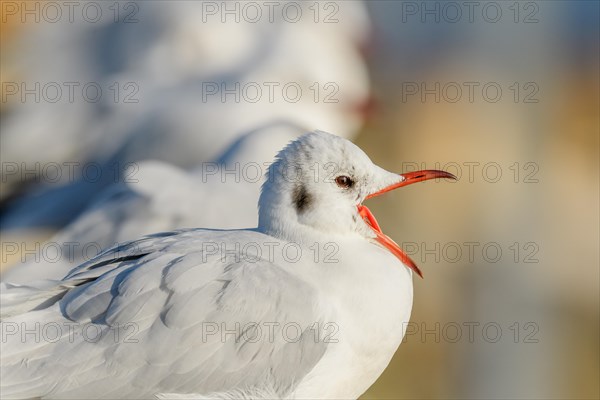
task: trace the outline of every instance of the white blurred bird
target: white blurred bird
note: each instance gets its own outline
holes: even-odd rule
[[[399,345],[412,308],[412,270],[419,271],[392,240],[382,233],[370,211],[361,204],[365,199],[414,182],[453,175],[439,171],[423,171],[402,175],[390,173],[373,164],[366,154],[347,140],[322,132],[313,132],[299,138],[281,151],[271,167],[259,201],[259,221],[257,229],[220,231],[196,229],[156,234],[118,246],[72,270],[64,279],[36,288],[2,286],[2,330],[8,333],[2,343],[0,393],[4,399],[41,397],[56,398],[207,398],[357,398],[379,377]],[[21,340],[23,331],[51,325],[61,332],[50,340]],[[336,251],[325,254],[328,245]],[[295,254],[285,250],[294,247]]]
[[[170,164],[155,160],[138,163],[135,173],[131,173],[128,181],[114,183],[97,196],[97,201],[71,223],[48,240],[36,254],[31,254],[24,262],[12,266],[2,273],[2,281],[24,284],[43,279],[61,279],[74,267],[103,251],[118,244],[155,232],[202,226],[217,229],[228,229],[257,226],[256,206],[267,167],[280,149],[306,132],[304,128],[287,121],[274,121],[264,126],[259,127],[245,134],[238,140],[215,162],[203,163],[191,171],[186,171]],[[46,249],[50,245],[59,249],[59,257],[45,257]]]
[[[244,131],[275,118],[284,118],[312,128],[319,126],[347,137],[355,135],[364,118],[359,111],[369,100],[369,83],[365,63],[356,48],[369,32],[369,19],[363,2],[337,2],[336,23],[322,21],[330,13],[323,9],[317,24],[309,3],[301,4],[303,17],[298,23],[287,22],[279,11],[271,20],[267,14],[257,23],[229,19],[222,23],[220,15],[206,16],[203,2],[181,2],[175,6],[162,2],[127,3],[137,7],[137,23],[103,21],[98,25],[89,23],[39,24],[26,34],[21,46],[26,56],[13,67],[29,89],[36,82],[77,82],[75,101],[47,102],[13,101],[11,111],[2,121],[2,140],[1,157],[5,163],[13,163],[22,170],[33,171],[49,163],[100,163],[105,170],[146,159],[159,159],[180,167],[190,168],[200,161],[212,160]],[[72,185],[68,190],[48,194],[37,202],[34,195],[20,210],[9,210],[16,215],[13,223],[25,214],[22,210],[45,210],[48,204],[72,203],[73,211],[63,204],[38,217],[34,213],[24,220],[32,224],[65,225],[61,214],[75,215],[105,181],[99,181],[91,185]],[[18,190],[23,174],[6,174],[2,184],[2,197]],[[81,93],[87,82],[99,86],[104,93],[98,102],[85,101]],[[34,194],[66,184],[66,179],[56,183],[42,179],[30,192]],[[220,87],[218,93],[208,94],[207,85]],[[256,86],[261,90],[260,101],[254,101]],[[225,89],[236,92],[222,100]],[[301,96],[296,97],[296,87],[302,87]],[[277,84],[272,96],[269,84]],[[289,84],[293,85],[289,91],[283,88]]]

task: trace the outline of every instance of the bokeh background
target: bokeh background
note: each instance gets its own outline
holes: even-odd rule
[[[215,158],[241,133],[271,119],[284,118],[311,128],[322,128],[353,139],[381,166],[401,173],[416,168],[443,168],[461,177],[457,183],[440,182],[420,185],[371,201],[370,207],[388,235],[397,240],[424,270],[425,280],[415,280],[415,304],[407,335],[389,367],[363,398],[579,399],[599,397],[600,352],[599,337],[599,227],[599,3],[595,1],[450,2],[356,1],[303,3],[306,17],[297,22],[257,23],[201,17],[201,2],[119,2],[117,22],[108,3],[98,2],[106,18],[93,23],[81,18],[48,22],[55,15],[24,16],[20,2],[2,2],[1,48],[2,240],[2,271],[19,268],[22,257],[5,243],[39,244],[61,230],[91,204],[103,187],[63,190],[74,182],[48,182],[8,168],[53,162],[162,159],[184,169]],[[220,82],[225,79],[260,82],[336,83],[338,103],[320,101],[239,103],[202,101],[201,82]],[[108,94],[111,82],[137,84],[136,104],[113,101],[32,101],[13,94],[15,82],[98,82]],[[318,24],[308,6],[321,10]],[[137,22],[127,25],[122,20],[132,13]],[[333,18],[329,25],[321,23],[330,13]]]

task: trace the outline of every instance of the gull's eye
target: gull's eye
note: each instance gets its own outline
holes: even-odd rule
[[[352,187],[354,183],[354,182],[351,178],[347,176],[342,175],[337,177],[336,177],[335,181],[338,186],[344,189],[347,189]]]

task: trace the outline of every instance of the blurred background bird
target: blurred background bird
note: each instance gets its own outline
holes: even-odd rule
[[[333,2],[278,2],[271,19],[265,2],[77,2],[71,23],[66,4],[58,20],[44,2],[2,2],[1,38],[2,96],[0,115],[2,273],[26,281],[40,276],[43,265],[66,269],[79,258],[96,254],[69,253],[64,244],[76,237],[81,249],[90,240],[106,245],[155,230],[214,224],[231,204],[254,204],[260,183],[233,184],[233,179],[203,178],[207,165],[225,171],[225,166],[270,160],[265,142],[273,145],[300,130],[320,128],[354,140],[386,169],[398,172],[429,168],[444,169],[460,177],[459,190],[444,193],[445,216],[426,212],[439,205],[440,186],[435,184],[372,201],[372,208],[391,237],[408,240],[400,243],[421,266],[428,278],[416,282],[413,319],[397,356],[364,398],[599,398],[599,342],[599,98],[598,1],[515,2],[353,1]],[[240,210],[250,225],[257,210]],[[199,214],[194,209],[210,205],[212,212]],[[263,13],[255,22],[254,3]],[[63,93],[54,103],[56,85]],[[299,99],[294,98],[297,86],[303,90]],[[50,252],[59,248],[59,262]],[[96,102],[96,88],[103,92]]]
[[[67,109],[66,114],[76,113],[65,127],[65,105],[58,102],[49,108],[27,103],[8,116],[3,127],[3,162],[18,164],[20,170],[31,170],[48,162],[93,164],[101,176],[93,182],[85,179],[33,188],[3,215],[3,227],[64,226],[83,210],[95,194],[122,173],[123,167],[147,158],[160,159],[181,167],[192,167],[198,162],[212,160],[245,130],[276,118],[285,118],[310,128],[323,127],[346,137],[355,135],[363,118],[359,112],[368,101],[369,89],[366,67],[359,53],[359,46],[368,31],[368,20],[363,3],[353,2],[338,8],[345,18],[345,24],[288,23],[281,15],[255,23],[248,21],[224,25],[218,17],[206,19],[206,3],[182,3],[180,7],[173,7],[164,1],[137,5],[139,23],[106,23],[100,26],[84,23],[66,28],[53,24],[43,24],[32,30],[32,38],[26,38],[31,47],[16,64],[31,65],[30,54],[41,54],[32,68],[24,67],[24,82],[92,82],[116,96],[104,95],[101,100],[84,106],[85,110]],[[315,102],[310,92],[315,82],[322,92],[330,86],[336,93],[335,102]],[[8,175],[3,190],[6,196],[12,193],[12,177]],[[35,143],[45,150],[39,154],[28,149],[28,143]],[[292,85],[290,101],[282,93],[284,85]],[[307,94],[298,97],[294,92],[297,88]],[[45,116],[51,112],[55,127]],[[57,51],[47,52],[47,47],[58,47]],[[119,90],[124,97],[114,101]],[[61,62],[55,62],[56,54],[61,54]],[[72,46],[65,45],[72,40],[77,42]],[[55,130],[60,135],[47,135]]]

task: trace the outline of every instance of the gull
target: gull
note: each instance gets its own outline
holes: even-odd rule
[[[155,160],[140,162],[130,181],[114,183],[97,195],[98,199],[70,224],[54,235],[34,254],[3,272],[1,280],[19,284],[25,284],[44,279],[60,279],[74,267],[116,244],[136,239],[148,233],[200,226],[221,229],[257,226],[256,206],[260,193],[260,187],[264,179],[264,172],[279,150],[293,140],[305,133],[306,129],[285,120],[276,120],[264,126],[257,127],[246,133],[226,150],[215,162],[203,163],[189,172],[173,165]],[[59,257],[46,257],[49,246],[58,248]]]
[[[2,340],[0,393],[3,398],[229,398],[357,398],[381,375],[400,343],[413,306],[412,272],[422,273],[393,240],[384,234],[363,201],[403,186],[433,178],[455,178],[447,172],[430,170],[399,174],[389,172],[375,165],[361,149],[345,139],[318,130],[300,137],[281,150],[269,168],[258,203],[259,219],[257,228],[241,230],[188,229],[154,234],[120,245],[73,269],[62,279],[37,287],[2,285]],[[21,336],[41,329],[38,338]]]

